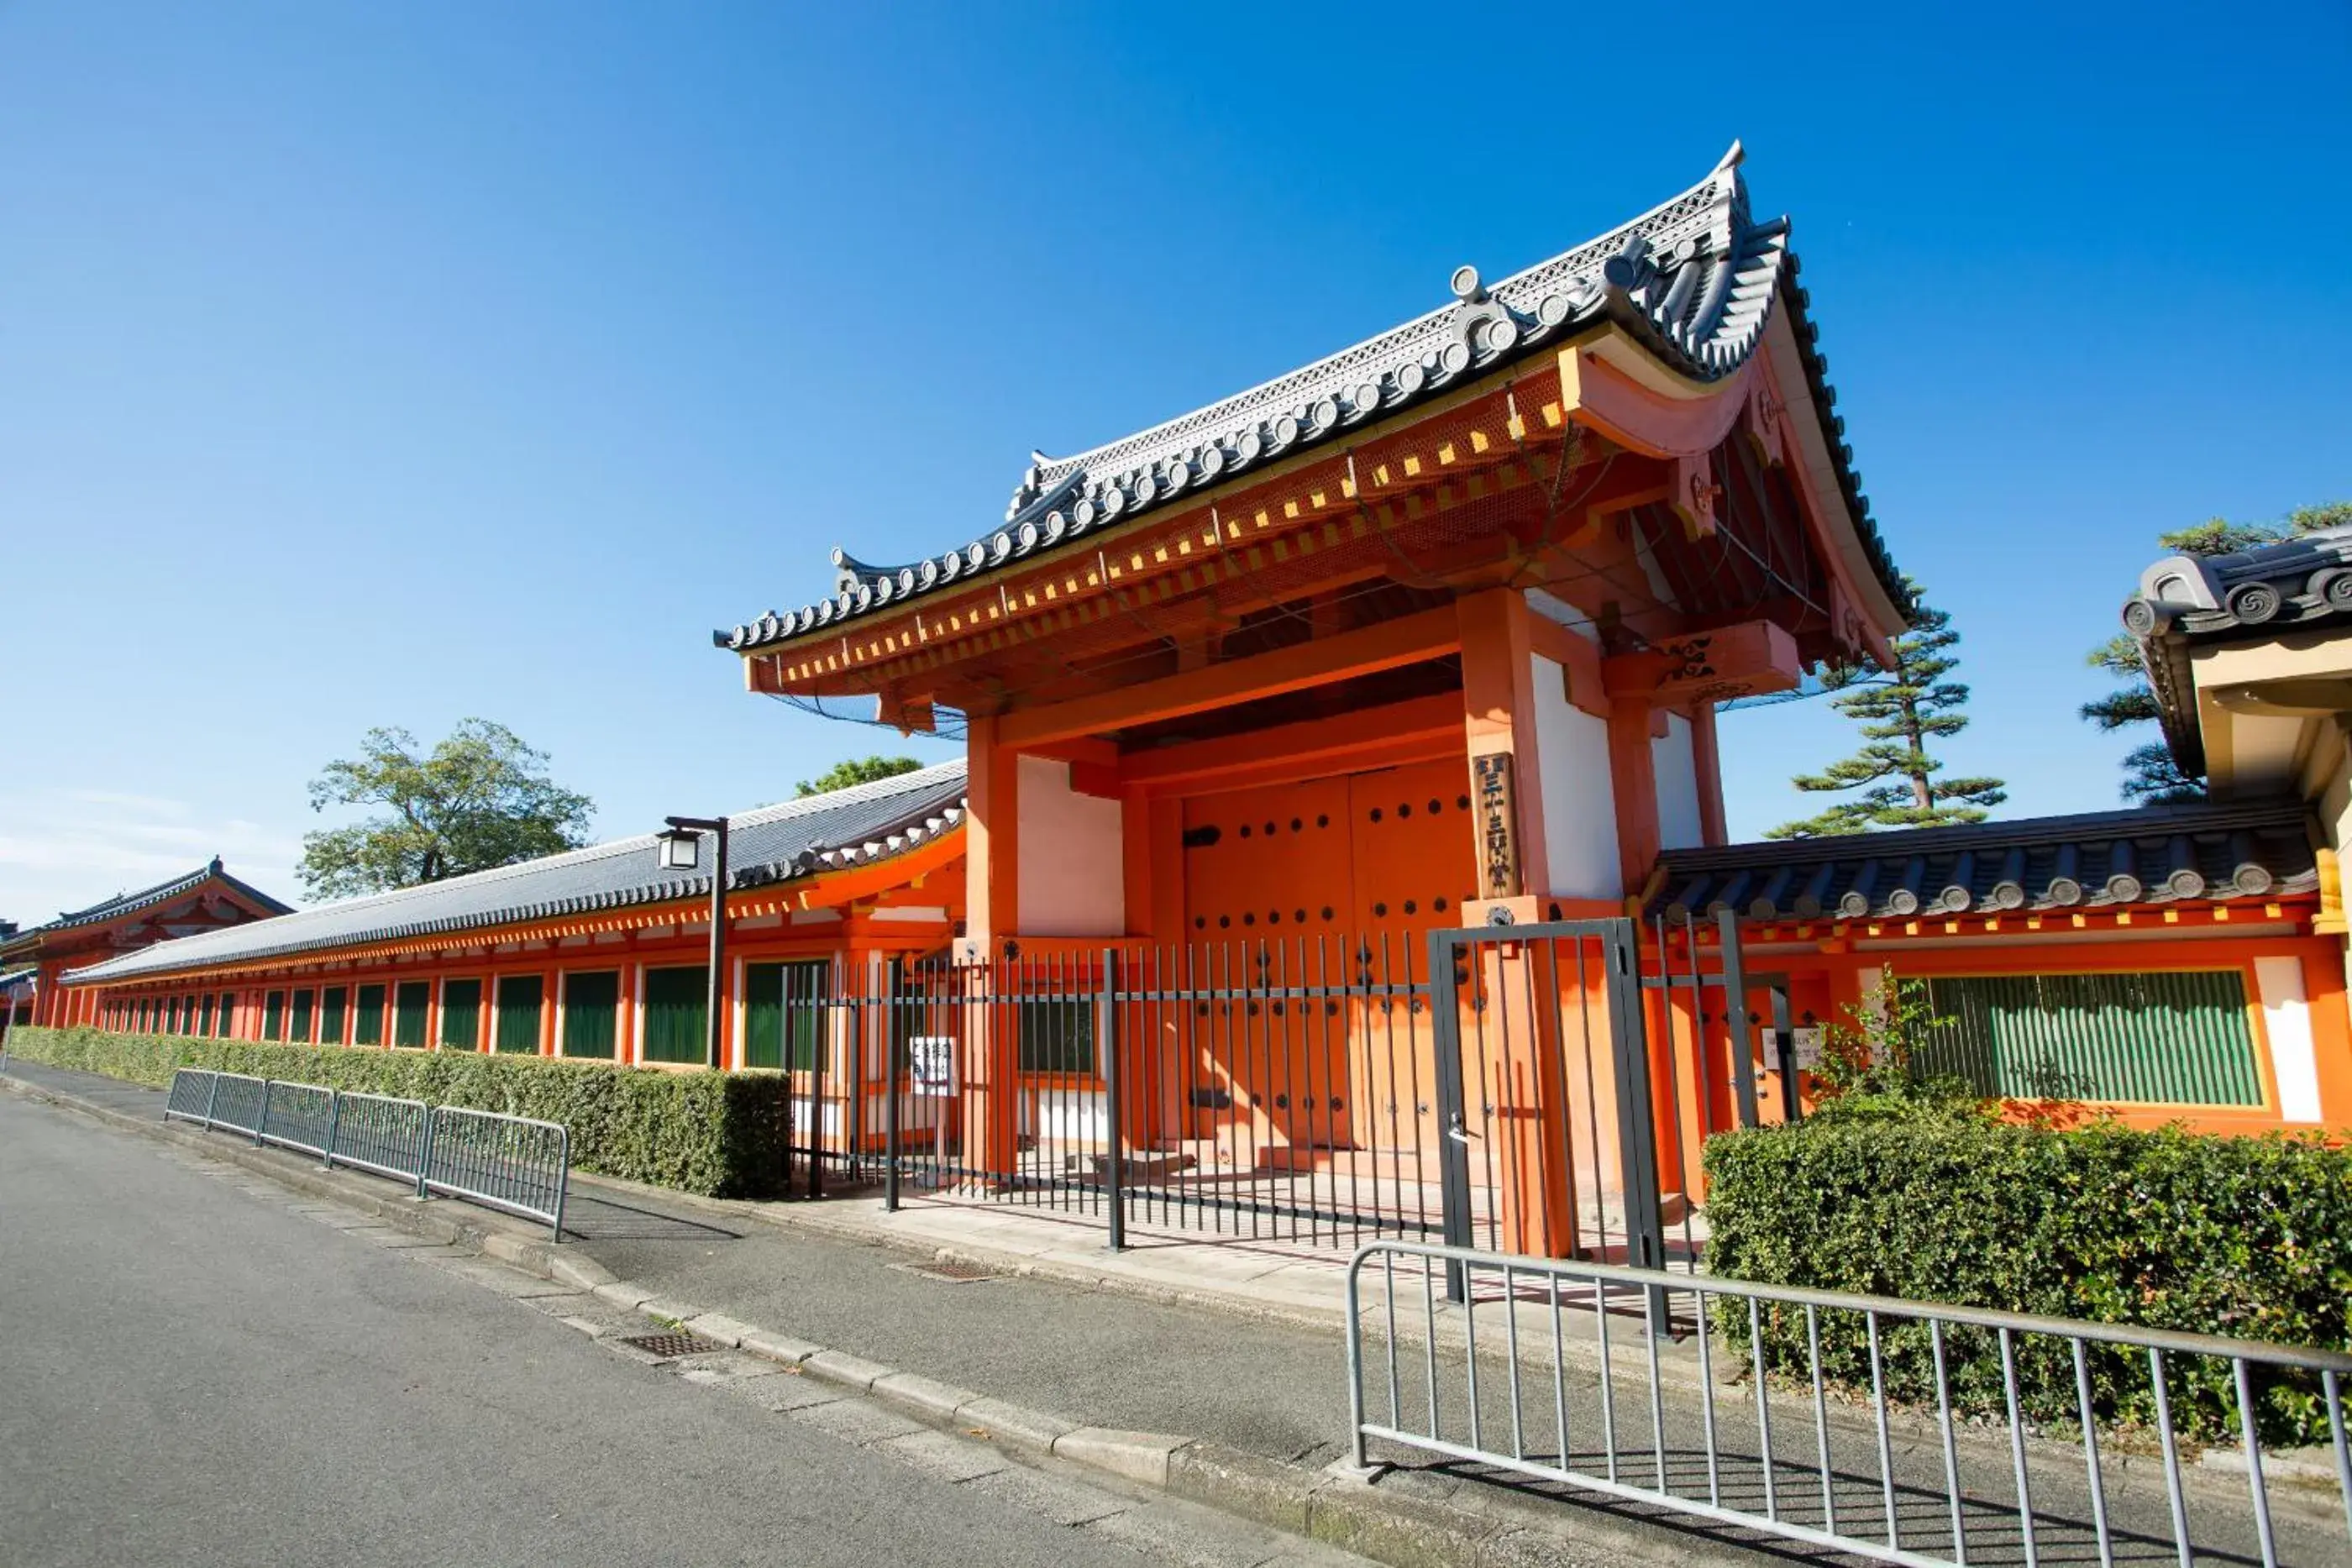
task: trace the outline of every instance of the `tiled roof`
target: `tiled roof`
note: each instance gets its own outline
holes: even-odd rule
[[[206,865],[138,892],[120,894],[81,910],[63,912],[54,921],[17,933],[7,940],[12,944],[47,933],[103,923],[168,902],[216,878],[275,915],[285,915],[293,907],[226,873],[218,856]]]
[[[1704,915],[1727,907],[1755,919],[1870,918],[2128,907],[2306,894],[2317,886],[2316,857],[2301,802],[2284,800],[2249,804],[2199,804],[1669,852],[1661,857],[1651,913]]]
[[[1664,362],[1696,380],[1714,381],[1736,371],[1752,355],[1786,285],[1810,387],[1861,541],[1890,598],[1906,605],[1910,598],[1872,522],[1815,340],[1785,218],[1752,222],[1737,145],[1698,185],[1626,225],[1489,287],[1466,265],[1453,275],[1454,302],[1342,351],[1188,414],[1069,457],[1032,456],[1000,526],[961,547],[904,566],[874,567],[835,549],[833,597],[713,633],[716,645],[743,652],[829,629],[1055,549],[1101,528],[1347,433],[1416,402],[1460,387],[1573,330],[1606,319],[1622,326]]]
[[[654,835],[647,834],[418,886],[331,904],[280,917],[162,943],[71,973],[73,982],[113,980],[199,966],[260,959],[708,895],[710,873],[680,876],[658,870]],[[854,788],[767,807],[730,818],[729,886],[754,887],[887,859],[957,827],[963,812],[965,765],[958,760]],[[709,867],[712,852],[706,843],[699,862]]]
[[[2168,745],[2183,770],[2193,775],[2204,772],[2203,742],[2196,716],[2189,654],[2191,643],[2278,635],[2352,612],[2352,526],[2323,529],[2275,544],[2218,556],[2175,555],[2158,561],[2142,573],[2138,593],[2123,608],[2124,625],[2139,641]]]

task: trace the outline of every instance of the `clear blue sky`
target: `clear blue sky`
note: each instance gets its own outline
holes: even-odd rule
[[[2100,682],[2082,667],[2165,527],[2352,495],[2351,13],[2344,6],[1683,7],[1594,18],[1563,8],[1066,5],[137,5],[15,0],[0,7],[0,640],[11,699],[0,790],[0,915],[33,921],[211,854],[289,896],[310,777],[377,723],[435,737],[468,714],[512,725],[597,801],[600,836],[776,799],[833,760],[896,738],[748,697],[707,631],[819,592],[831,544],[883,560],[961,542],[997,518],[1030,449],[1077,449],[1254,382],[1438,303],[1460,261],[1497,276],[1582,240],[1695,182],[1738,136],[1759,208],[1789,213],[1861,469],[1896,556],[1956,615],[1978,704],[1952,766],[2009,778],[2014,814],[2110,805],[2119,750],[2074,716]],[[1734,832],[1750,836],[1802,805],[1784,780],[1850,744],[1836,716],[1812,703],[1733,716],[1724,733]]]

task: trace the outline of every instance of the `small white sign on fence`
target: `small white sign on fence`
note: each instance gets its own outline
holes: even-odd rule
[[[1795,1066],[1801,1071],[1814,1071],[1820,1069],[1826,1030],[1820,1026],[1794,1027],[1790,1031],[1792,1054]],[[1759,1030],[1759,1053],[1766,1071],[1778,1071],[1781,1066],[1774,1030],[1768,1027]]]
[[[911,1092],[917,1096],[932,1097],[952,1097],[954,1093],[954,1038],[934,1036],[909,1038],[908,1045]]]

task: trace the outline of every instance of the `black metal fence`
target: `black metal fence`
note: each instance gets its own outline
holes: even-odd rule
[[[1133,946],[834,969],[824,985],[804,982],[784,998],[795,1092],[793,1132],[810,1194],[841,1176],[882,1178],[894,1203],[908,1193],[954,1193],[1087,1217],[1121,1232],[1127,1220],[1242,1238],[1344,1245],[1371,1234],[1435,1234],[1441,1226],[1430,988],[1411,945],[1395,939],[1183,948]]]
[[[795,1151],[811,1197],[844,1179],[881,1181],[893,1205],[912,1195],[953,1193],[1098,1220],[1119,1245],[1127,1225],[1343,1248],[1377,1237],[1420,1238],[1519,1252],[1664,1262],[1677,1220],[1685,1256],[1701,1241],[1690,1224],[1696,1135],[1754,1115],[1755,1081],[1733,995],[1745,996],[1733,931],[1727,961],[1696,940],[1616,919],[1281,943],[1079,946],[962,959],[793,967],[783,981],[777,1054],[793,1081]]]

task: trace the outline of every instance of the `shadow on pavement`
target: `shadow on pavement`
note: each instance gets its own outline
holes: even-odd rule
[[[566,1199],[563,1219],[567,1239],[592,1242],[611,1240],[690,1241],[740,1240],[741,1233],[723,1227],[604,1197],[593,1197],[575,1186]]]

